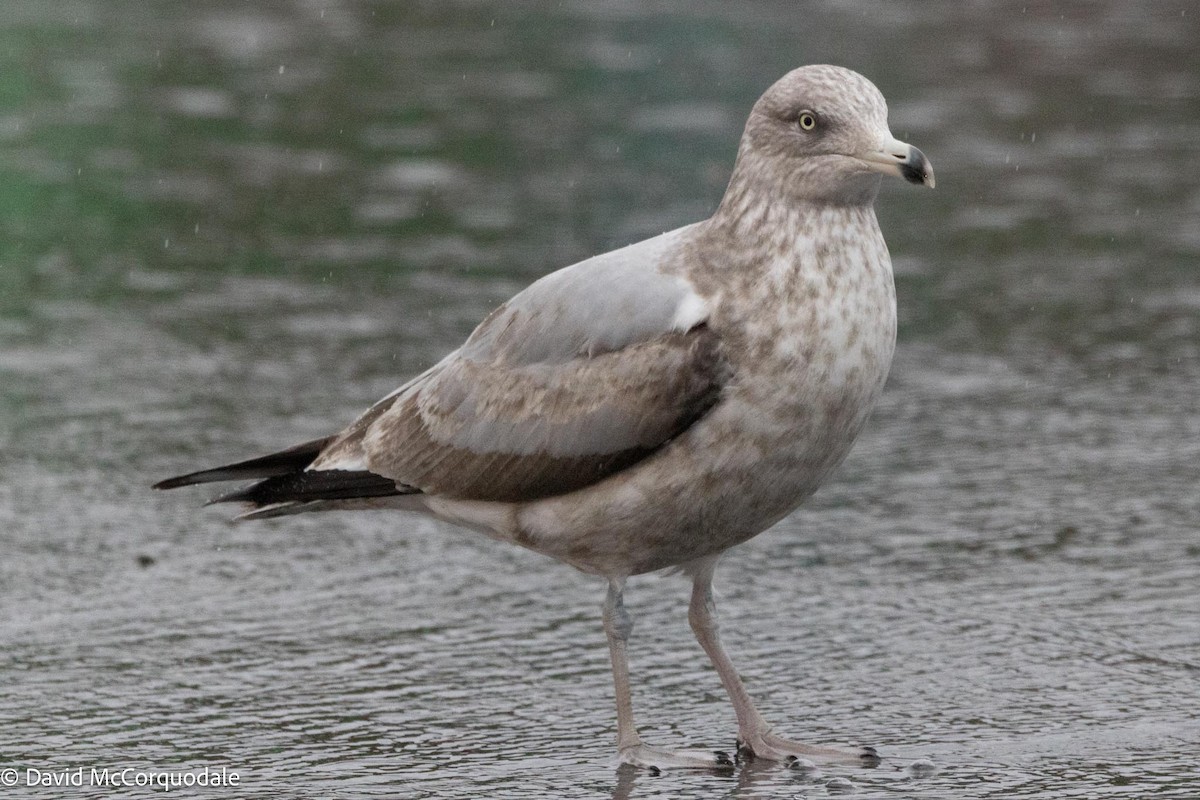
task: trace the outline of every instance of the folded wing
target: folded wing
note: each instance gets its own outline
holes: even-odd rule
[[[665,260],[677,256],[689,227],[572,266],[541,279],[488,316],[460,349],[371,408],[345,431],[320,443],[320,452],[311,458],[311,444],[301,456],[271,456],[163,482],[162,489],[194,481],[247,477],[246,466],[262,468],[264,481],[220,498],[288,512],[287,504],[327,508],[356,499],[418,492],[462,499],[519,502],[578,490],[632,466],[678,436],[718,402],[726,374],[719,337],[707,324],[708,306],[685,279],[660,269]],[[282,468],[312,458],[296,470]]]

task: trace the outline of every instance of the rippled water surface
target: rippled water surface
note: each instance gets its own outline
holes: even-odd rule
[[[90,790],[25,786],[29,769],[236,770],[243,785],[206,796],[369,797],[647,797],[1194,798],[1200,795],[1200,399],[1200,12],[1192,3],[486,2],[160,2],[4,0],[0,31],[0,768],[17,768],[21,785],[4,796],[86,796]],[[889,182],[879,212],[896,263],[902,335],[892,379],[866,435],[834,480],[801,512],[728,555],[718,577],[725,637],[750,687],[780,731],[817,741],[873,743],[887,756],[879,768],[829,767],[814,776],[753,762],[727,774],[617,770],[611,681],[599,616],[602,585],[563,566],[420,518],[364,513],[229,526],[224,509],[199,509],[203,492],[150,493],[151,481],[196,465],[243,457],[326,433],[454,346],[496,302],[550,269],[707,215],[720,197],[747,109],[763,89],[792,65],[839,62],[871,76],[890,99],[893,133],[922,147],[938,170],[934,193]],[[685,623],[686,583],[674,576],[632,580],[634,701],[646,739],[672,746],[733,747],[734,716]]]

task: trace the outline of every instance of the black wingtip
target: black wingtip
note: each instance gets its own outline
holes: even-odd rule
[[[192,480],[192,475],[183,475],[163,480],[153,484],[151,488],[155,490],[167,490],[177,488],[195,483],[196,481]]]
[[[325,437],[296,445],[279,452],[215,468],[203,470],[169,478],[153,484],[152,489],[167,490],[191,485],[214,482],[266,478],[294,473],[306,469],[334,437]]]
[[[207,505],[222,503],[247,503],[260,507],[284,503],[300,503],[317,501],[350,500],[385,497],[413,493],[411,488],[399,486],[394,480],[363,470],[350,471],[340,470],[317,470],[270,477],[248,486],[221,495],[209,501]]]

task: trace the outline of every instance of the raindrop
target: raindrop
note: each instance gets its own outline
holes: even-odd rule
[[[827,781],[825,785],[828,790],[832,793],[842,793],[854,791],[855,787],[852,781],[844,777],[834,777]]]
[[[812,761],[794,756],[789,756],[784,763],[787,768],[812,775],[816,775],[818,771],[816,764]]]

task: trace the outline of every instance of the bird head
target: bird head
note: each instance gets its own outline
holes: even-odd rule
[[[933,188],[935,181],[932,167],[922,151],[893,137],[887,123],[887,106],[881,93],[868,79],[848,69],[825,64],[796,68],[777,81],[757,100],[746,125],[739,153],[739,166],[752,170],[758,180],[767,180],[790,196],[813,201],[852,204],[873,201],[881,173]]]

